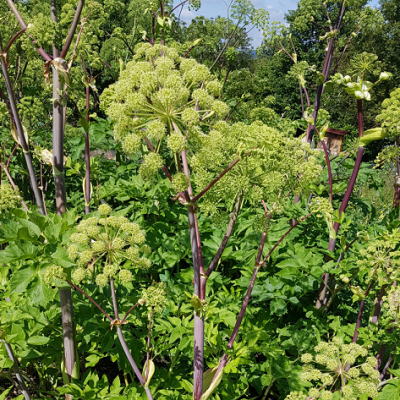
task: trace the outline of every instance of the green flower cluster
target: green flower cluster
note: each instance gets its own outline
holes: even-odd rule
[[[54,265],[47,268],[44,274],[44,281],[47,285],[51,285],[56,284],[58,280],[65,280],[67,276],[62,267]]]
[[[3,211],[10,210],[14,208],[16,208],[20,205],[22,198],[20,195],[19,189],[16,187],[15,191],[10,184],[8,184],[3,182],[0,186],[0,212]]]
[[[371,280],[376,280],[380,285],[389,284],[399,279],[400,277],[400,250],[395,250],[400,240],[400,232],[395,230],[391,233],[386,233],[372,241],[368,247],[359,251],[361,257],[357,261],[357,265],[368,273],[368,278]]]
[[[117,83],[105,90],[101,97],[102,107],[107,109],[107,113],[116,123],[114,130],[115,140],[122,142],[123,151],[131,157],[138,152],[145,138],[155,143],[156,154],[150,154],[144,157],[144,161],[139,170],[140,175],[146,180],[150,180],[161,167],[163,163],[160,153],[160,146],[163,142],[172,153],[177,153],[187,149],[188,141],[195,140],[202,132],[198,125],[204,125],[206,120],[225,117],[229,111],[229,107],[220,100],[215,99],[220,93],[222,88],[221,84],[215,80],[207,67],[198,63],[193,59],[180,58],[176,49],[158,45],[145,44],[136,48],[136,54],[131,62],[127,64]]]
[[[310,210],[314,213],[316,213],[317,217],[323,217],[327,223],[329,234],[330,239],[336,239],[336,233],[333,228],[334,223],[333,218],[334,211],[329,199],[320,197],[316,197],[310,204]]]
[[[103,287],[107,285],[110,278],[118,277],[119,283],[126,284],[132,281],[132,272],[127,269],[120,269],[121,262],[127,260],[131,262],[133,267],[146,270],[150,268],[151,263],[147,257],[151,251],[149,246],[145,245],[145,233],[141,230],[139,225],[128,221],[128,219],[122,216],[113,216],[111,207],[106,204],[101,204],[98,210],[102,217],[90,217],[80,222],[77,227],[77,232],[72,234],[70,237],[71,244],[68,249],[68,254],[70,259],[77,262],[77,268],[73,274],[73,281],[80,282],[88,276],[92,276],[92,272],[96,264],[102,263],[102,270],[97,275],[95,279],[97,285]]]
[[[390,325],[387,327],[400,327],[400,286],[391,286],[390,290],[387,293],[383,298],[384,304],[383,302],[383,307],[387,310],[388,318],[387,324]]]
[[[376,357],[368,357],[368,350],[356,343],[344,344],[341,338],[334,337],[331,342],[320,342],[314,349],[316,356],[308,353],[302,355],[301,359],[304,364],[301,376],[301,380],[305,382],[314,382],[315,386],[308,390],[308,398],[323,400],[332,400],[333,396],[332,392],[339,389],[342,391],[344,400],[358,400],[365,394],[374,399],[378,394],[377,388],[379,383],[379,371],[375,370],[377,363]],[[301,394],[297,394],[291,393],[292,397],[287,396],[286,400],[293,399],[304,399]],[[357,359],[360,357],[366,360],[360,363]]]
[[[200,206],[203,211],[213,215],[217,213],[222,199],[235,199],[241,190],[244,198],[255,204],[260,204],[261,200],[265,198],[270,210],[279,212],[282,207],[287,192],[292,190],[296,195],[307,189],[309,184],[313,183],[322,170],[318,160],[320,152],[310,149],[309,145],[297,138],[291,138],[281,132],[258,121],[250,125],[239,123],[230,126],[225,122],[220,121],[215,124],[208,135],[202,135],[199,139],[195,154],[190,159],[196,187],[203,188],[227,167],[239,156],[240,162],[214,186],[205,195]]]
[[[142,296],[140,300],[141,303],[145,303],[148,308],[149,314],[153,312],[157,313],[161,313],[165,307],[167,302],[166,295],[166,284],[162,282],[159,282],[148,288],[142,292]]]
[[[179,192],[183,192],[188,189],[189,184],[189,180],[185,174],[183,173],[178,173],[173,176],[172,185],[175,191],[179,193]]]
[[[377,122],[380,122],[383,132],[387,134],[387,136],[393,139],[400,134],[400,88],[399,88],[390,93],[390,97],[386,99],[382,102],[382,110],[380,114],[376,118]]]

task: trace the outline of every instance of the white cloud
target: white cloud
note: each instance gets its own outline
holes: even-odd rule
[[[184,8],[180,15],[180,19],[184,22],[188,24],[197,16],[197,14],[189,10]],[[179,11],[177,9],[176,11],[178,11],[177,14],[178,15],[179,15]]]

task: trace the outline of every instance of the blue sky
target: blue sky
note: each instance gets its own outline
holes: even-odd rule
[[[227,12],[227,8],[223,0],[201,0],[201,8],[196,12],[187,10],[189,9],[185,6],[181,14],[181,19],[188,24],[194,17],[202,15],[208,18],[220,16],[226,16]],[[269,12],[271,21],[282,21],[283,23],[285,13],[289,10],[293,10],[297,8],[298,0],[251,0],[256,8],[264,8]],[[253,40],[252,44],[255,48],[260,45],[262,40],[262,33],[254,29],[250,32],[250,36]],[[371,0],[369,3],[370,6],[378,6],[378,0]],[[182,1],[174,0],[175,5],[179,4]]]

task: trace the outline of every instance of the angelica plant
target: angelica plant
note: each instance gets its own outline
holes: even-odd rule
[[[288,395],[285,400],[304,400],[306,399],[333,400],[333,391],[340,390],[342,394],[342,398],[346,400],[357,400],[366,395],[370,397],[374,398],[378,395],[379,373],[375,368],[377,364],[377,358],[368,355],[368,351],[366,348],[354,343],[345,344],[342,339],[338,337],[334,337],[331,342],[320,342],[314,349],[315,355],[308,353],[301,355],[301,360],[304,364],[301,376],[302,381],[311,383],[315,386],[308,390],[308,396],[301,392],[293,392]]]
[[[145,304],[148,309],[148,313],[151,327],[153,315],[162,312],[166,304],[166,288],[164,283],[156,284],[142,291],[142,296],[137,303],[128,310],[124,317],[120,320],[115,283],[126,285],[130,284],[133,279],[132,271],[149,270],[151,263],[147,257],[152,251],[145,243],[145,234],[138,224],[130,222],[126,217],[112,215],[112,208],[106,204],[101,204],[98,209],[99,216],[92,216],[81,221],[76,228],[76,232],[71,234],[70,239],[71,243],[67,249],[69,258],[77,264],[71,279],[62,267],[55,265],[48,267],[44,275],[45,282],[50,285],[59,285],[65,280],[71,287],[80,292],[99,309],[110,322],[110,329],[116,327],[118,336],[125,353],[136,375],[146,392],[148,399],[152,399],[149,383],[154,369],[154,364],[149,358],[149,350],[148,348],[144,378],[134,360],[125,341],[121,326],[128,323],[127,319],[130,313],[135,307]],[[100,289],[110,284],[114,315],[114,319],[78,285],[87,281],[94,282]],[[150,328],[148,341],[150,341]]]
[[[249,126],[239,123],[231,126],[223,120],[230,108],[217,98],[221,91],[221,85],[211,74],[208,68],[191,59],[179,57],[177,51],[161,45],[144,45],[136,49],[136,54],[121,75],[119,81],[101,94],[102,106],[115,122],[114,136],[128,156],[133,156],[141,150],[144,159],[138,171],[143,180],[150,181],[162,168],[177,193],[175,199],[187,208],[194,270],[194,295],[191,302],[194,307],[194,400],[207,400],[222,378],[223,370],[228,361],[227,353],[223,356],[209,388],[203,392],[204,334],[204,316],[206,285],[207,279],[218,263],[231,233],[239,211],[245,200],[259,208],[262,203],[267,207],[268,220],[283,210],[287,201],[286,192],[300,193],[322,172],[317,157],[318,153],[300,139],[292,138],[258,121]],[[204,268],[196,210],[206,214],[216,215],[221,205],[229,209],[233,207],[232,217],[221,245],[208,269]],[[270,254],[263,260],[262,255],[267,234],[268,223],[264,223],[263,232],[252,278],[228,346],[231,350],[239,329],[254,286],[258,271]],[[165,166],[163,155],[169,151],[173,159],[175,173],[171,173]],[[280,239],[273,249],[277,247],[287,234],[306,217],[303,217]]]
[[[336,235],[341,223],[342,215],[346,210],[358,175],[365,147],[370,143],[377,140],[383,139],[386,135],[381,128],[368,130],[364,131],[363,112],[362,100],[371,101],[371,90],[378,84],[389,79],[391,74],[386,72],[381,72],[379,62],[376,55],[367,53],[363,53],[354,57],[351,61],[351,67],[349,71],[349,75],[335,74],[330,81],[326,82],[327,87],[336,84],[343,87],[348,94],[355,99],[357,103],[359,135],[358,149],[354,167],[345,193],[339,209],[339,221],[334,222],[333,229]],[[326,295],[326,289],[329,277],[329,274],[325,273],[322,277],[323,281],[321,284],[316,304],[317,309],[322,308]],[[331,237],[329,241],[328,250],[334,250],[336,243],[336,237]],[[367,79],[378,76],[378,79],[373,83]]]

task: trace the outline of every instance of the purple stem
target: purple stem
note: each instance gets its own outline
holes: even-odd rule
[[[310,216],[313,214],[311,213],[306,216],[301,218],[301,220],[296,222],[278,241],[272,248],[265,258],[263,259],[262,263],[263,265],[268,258],[269,258],[272,253],[289,233],[301,222],[302,222]]]
[[[240,311],[234,328],[227,346],[228,349],[232,349],[235,340],[237,335],[243,319],[251,296],[252,291],[254,287],[257,276],[260,266],[264,263],[260,262],[266,239],[267,235],[267,230],[262,235],[256,260],[255,265],[249,285]],[[219,364],[216,372],[214,376],[213,382],[226,365],[229,356],[225,353],[222,358]]]
[[[225,249],[230,237],[234,227],[239,211],[241,203],[244,195],[240,193],[237,198],[234,208],[224,236],[215,256],[214,257],[207,270],[205,273],[206,276],[209,277],[216,267]]]
[[[330,201],[332,205],[333,203],[333,183],[331,167],[328,151],[324,139],[322,139],[321,142],[324,150],[325,156],[326,161],[327,165],[329,180],[329,189]]]
[[[111,323],[113,320],[99,305],[95,300],[94,300],[86,293],[80,288],[76,285],[71,282],[72,281],[66,280],[66,282],[76,290],[83,294],[86,298],[90,301],[110,320]]]
[[[66,39],[62,50],[60,54],[60,58],[65,59],[74,36],[78,23],[80,20],[81,13],[85,2],[85,0],[80,0],[77,7],[72,24],[71,25],[68,35]]]
[[[176,9],[179,7],[184,5],[188,0],[184,0],[184,1],[180,3],[175,7],[166,15],[167,17],[172,14],[175,10]]]
[[[234,328],[230,339],[227,346],[229,350],[232,348],[241,324],[247,308],[259,269],[265,262],[276,248],[289,233],[301,222],[307,218],[312,214],[308,214],[310,215],[305,216],[287,231],[272,248],[265,258],[261,261],[262,254],[264,247],[267,235],[267,231],[264,232],[261,239],[253,273],[240,311]],[[225,366],[227,362],[228,358],[227,354],[225,353],[221,360],[219,364],[216,372],[214,376],[213,381],[216,379],[219,373]]]
[[[138,303],[137,303],[131,307],[127,312],[121,322],[123,323],[131,312],[132,312],[134,308],[135,308],[140,304]]]
[[[90,207],[89,205],[91,198],[90,169],[90,143],[89,130],[85,134],[85,161],[86,165],[85,180],[85,192],[86,190],[85,197],[85,214],[90,214]],[[86,107],[87,111],[86,118],[87,122],[89,122],[89,114],[90,100],[89,85],[86,88]]]
[[[343,212],[345,212],[352,193],[353,191],[358,174],[361,165],[364,149],[364,147],[359,147],[356,158],[355,163],[349,183],[342,201],[341,205],[339,209],[339,218]],[[320,286],[317,300],[316,304],[316,308],[320,309],[323,304],[326,294],[326,286],[328,282],[330,274],[326,273],[322,275],[322,282]],[[357,99],[358,114],[359,132],[359,138],[363,137],[364,131],[363,124],[363,120],[362,101]],[[334,251],[336,242],[336,237],[335,239],[329,239],[328,250]],[[341,223],[335,222],[333,228],[336,234],[337,233]]]
[[[299,83],[300,99],[301,99],[302,115],[304,115],[305,108],[304,110],[304,108],[303,93],[301,84]]]
[[[387,361],[387,362],[384,367],[380,376],[380,380],[384,380],[383,379],[393,359],[393,353],[391,353]],[[395,351],[396,346],[395,344],[394,349]]]
[[[365,304],[365,299],[362,299],[360,303],[359,310],[357,318],[355,330],[352,341],[354,343],[356,343],[358,336],[358,329],[360,328],[361,324],[362,317],[363,311]],[[369,293],[376,281],[372,280],[367,289],[365,292],[365,297],[368,296]]]
[[[13,155],[16,150],[19,146],[19,144],[17,144],[12,151],[6,164],[7,169],[9,165]]]
[[[383,303],[383,297],[385,293],[387,286],[388,285],[382,285],[375,307],[373,316],[371,320],[372,323],[377,324],[381,311]]]
[[[194,197],[192,199],[192,203],[195,203],[200,198],[217,183],[220,179],[236,165],[242,158],[237,158],[223,171],[211,182],[198,194]],[[243,156],[248,156],[251,152],[251,150],[250,150]]]
[[[18,359],[16,359],[13,351],[11,345],[7,342],[5,340],[1,339],[0,343],[3,342],[5,346],[8,356],[13,363],[13,368],[14,372],[16,375],[17,380],[21,388],[23,394],[26,400],[31,400],[30,394],[26,386],[22,375],[20,371],[18,363]]]
[[[39,191],[31,155],[29,149],[27,141],[26,141],[15,98],[8,71],[4,58],[1,58],[0,61],[4,79],[9,99],[10,106],[14,117],[16,129],[17,130],[19,142],[23,150],[24,156],[26,162],[33,194],[40,213],[45,216],[41,197]]]
[[[23,33],[26,31],[26,28],[23,28],[15,34],[11,39],[7,45],[5,50],[4,53],[7,54],[14,41]]]
[[[194,321],[194,357],[193,362],[194,374],[193,378],[194,382],[193,396],[194,400],[200,400],[203,394],[203,381],[204,359],[204,320],[195,312]],[[199,252],[201,248],[198,243],[198,232],[197,218],[192,204],[187,206],[192,255],[194,272],[194,293],[202,300],[204,300],[205,288],[206,278],[201,278],[201,267],[200,262],[201,258]],[[182,157],[183,164],[185,173],[190,181],[190,176],[188,170],[186,157]],[[190,201],[190,194],[185,190],[185,198]],[[188,190],[191,190],[190,185]]]
[[[122,347],[127,357],[130,364],[141,384],[145,387],[145,381],[132,356],[125,340],[120,326],[117,326],[117,334]],[[114,309],[115,319],[119,320],[119,316],[117,302],[116,298],[115,287],[113,278],[111,278],[110,281],[112,300],[113,305]],[[148,399],[149,400],[153,400],[153,398],[150,389],[145,389]]]

